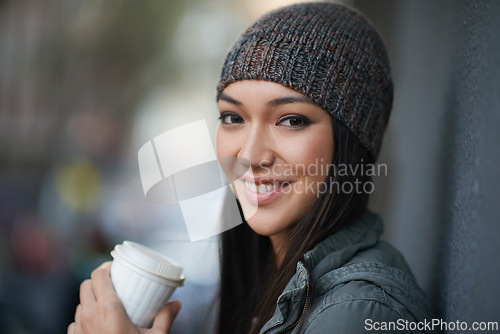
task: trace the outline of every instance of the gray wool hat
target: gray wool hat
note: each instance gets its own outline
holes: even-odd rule
[[[250,79],[272,81],[293,89],[309,98],[348,128],[375,159],[379,152],[383,136],[392,107],[393,97],[393,86],[387,54],[382,39],[370,23],[357,12],[345,6],[327,2],[298,4],[278,9],[262,17],[247,29],[240,37],[227,55],[217,87],[217,101],[225,87],[236,81]]]

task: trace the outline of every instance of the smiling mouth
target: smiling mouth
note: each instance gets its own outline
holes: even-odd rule
[[[244,180],[244,184],[246,189],[247,189],[252,193],[259,194],[263,194],[267,193],[272,192],[272,191],[290,184],[291,183],[287,181],[283,182],[271,182],[261,183],[257,184],[253,182],[249,182],[248,180]]]

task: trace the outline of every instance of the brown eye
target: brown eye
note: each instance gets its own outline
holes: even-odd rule
[[[305,117],[297,115],[292,115],[294,116],[288,116],[284,118],[283,118],[278,122],[279,124],[280,125],[292,128],[299,128],[306,127],[311,122]]]
[[[244,122],[243,118],[238,115],[230,113],[226,113],[228,114],[222,114],[219,118],[223,124],[240,124],[244,123]]]

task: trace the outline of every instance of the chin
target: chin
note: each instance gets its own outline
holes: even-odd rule
[[[266,236],[268,237],[272,235],[277,233],[278,231],[275,230],[257,223],[254,223],[250,221],[247,222],[247,223],[254,232],[262,236]]]
[[[251,229],[258,234],[264,236],[271,236],[279,233],[289,228],[291,224],[286,222],[288,221],[283,217],[279,217],[279,218],[272,214],[268,215],[264,215],[258,211],[254,216],[247,220],[247,222]]]

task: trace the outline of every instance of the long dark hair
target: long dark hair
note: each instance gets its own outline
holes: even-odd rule
[[[260,236],[244,223],[224,233],[221,237],[221,280],[219,312],[217,326],[217,334],[242,333],[257,333],[273,314],[279,296],[295,272],[297,262],[302,259],[304,254],[325,238],[338,231],[359,217],[366,209],[369,193],[362,191],[335,191],[331,189],[319,197],[305,216],[293,228],[286,248],[287,252],[279,269],[268,237]],[[357,182],[362,190],[366,182],[371,181],[371,177],[362,171],[361,165],[366,165],[374,162],[367,150],[362,146],[357,138],[342,124],[332,118],[334,149],[333,166],[357,166],[361,168],[346,169],[351,173],[336,173],[332,167],[326,180],[330,184],[342,185],[346,183],[353,185]]]

